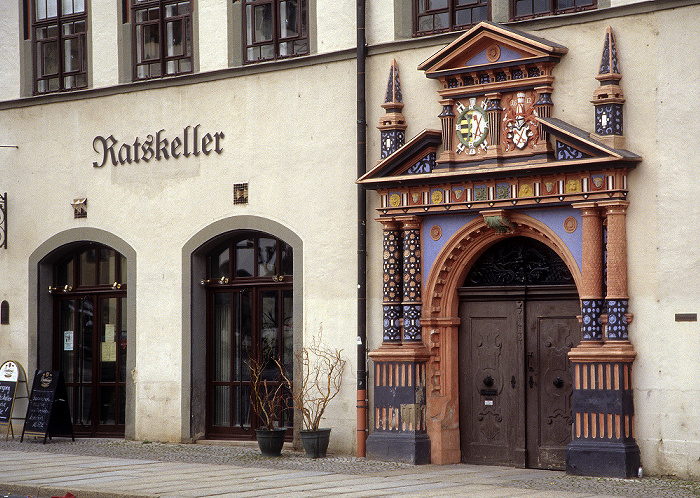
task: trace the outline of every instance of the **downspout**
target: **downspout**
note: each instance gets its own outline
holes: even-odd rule
[[[357,313],[357,457],[366,457],[367,419],[367,378],[366,365],[367,361],[366,350],[366,232],[366,191],[362,185],[357,185],[357,201],[358,217],[357,236],[358,240],[357,265],[358,274]],[[365,0],[356,0],[357,10],[357,118],[357,178],[364,176],[366,169],[366,119],[365,96],[365,70],[366,48],[365,25]]]

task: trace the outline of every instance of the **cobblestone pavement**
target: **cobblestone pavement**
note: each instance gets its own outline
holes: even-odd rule
[[[625,496],[630,497],[700,497],[700,483],[666,478],[610,479],[568,476],[561,472],[471,465],[417,466],[392,462],[381,462],[341,455],[330,455],[326,458],[314,460],[285,447],[280,458],[263,458],[254,443],[246,445],[218,444],[166,444],[107,439],[79,439],[72,443],[69,439],[56,438],[44,445],[39,439],[0,441],[0,498],[6,493],[51,497],[51,493],[70,491],[79,498],[156,497],[301,496],[461,496],[490,498],[523,496],[572,498]]]

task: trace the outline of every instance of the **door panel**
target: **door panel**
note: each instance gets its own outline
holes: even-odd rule
[[[507,465],[525,464],[517,459],[523,453],[517,451],[518,442],[523,440],[518,416],[522,407],[522,373],[519,368],[522,345],[522,334],[515,334],[518,326],[517,302],[461,302],[460,315],[463,319],[460,331],[460,390],[463,401],[460,405],[461,437],[463,460],[467,462]]]
[[[536,360],[526,373],[528,377],[527,394],[527,432],[528,466],[534,468],[563,469],[565,465],[565,448],[571,438],[572,411],[571,407],[572,385],[570,362],[567,356],[568,352],[578,340],[580,327],[576,316],[580,312],[578,300],[559,300],[555,301],[531,301],[527,303],[527,344],[528,356],[532,353]],[[533,377],[532,387],[529,382],[529,376]]]

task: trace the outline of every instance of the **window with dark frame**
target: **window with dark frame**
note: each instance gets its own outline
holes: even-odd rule
[[[252,63],[300,56],[309,54],[308,15],[308,0],[244,0],[244,7],[243,11],[244,25],[243,41],[245,46],[244,59],[246,63]]]
[[[32,0],[26,3],[25,15],[32,20],[34,75],[34,94],[41,94],[87,88],[87,53],[86,46],[87,12],[85,0]]]
[[[489,8],[487,0],[414,0],[414,36],[419,36],[466,29],[482,21],[488,20]]]
[[[597,0],[511,0],[511,4],[512,20],[520,20],[542,16],[562,14],[597,8]]]
[[[192,0],[132,0],[133,40],[134,80],[143,80],[185,74],[193,72],[192,51]]]

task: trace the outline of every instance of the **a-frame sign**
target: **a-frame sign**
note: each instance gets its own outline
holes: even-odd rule
[[[45,444],[47,439],[58,435],[69,436],[74,440],[72,420],[70,414],[66,385],[61,371],[48,371],[36,370],[21,439],[22,442],[25,435],[43,436]]]

